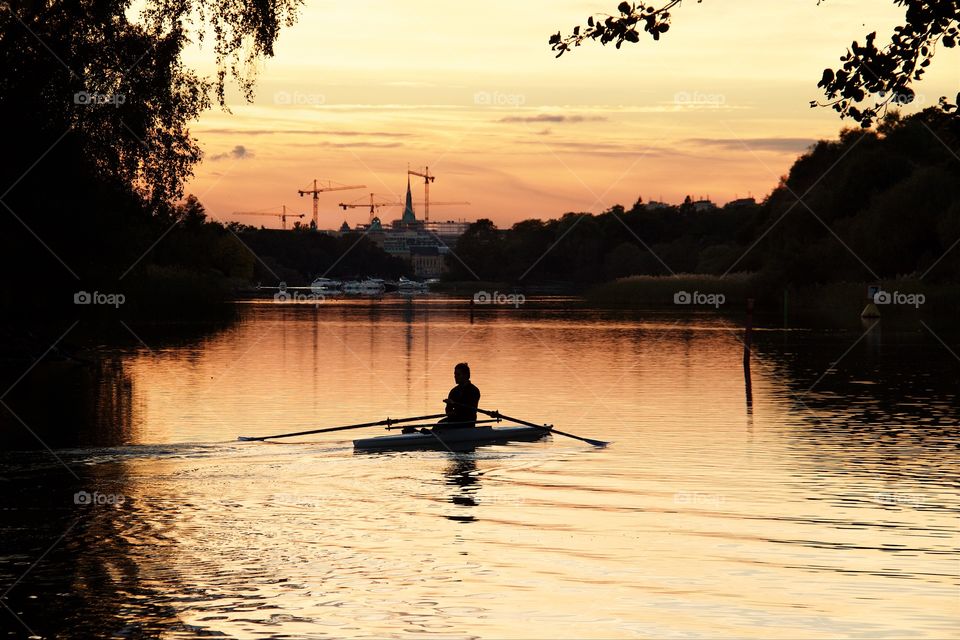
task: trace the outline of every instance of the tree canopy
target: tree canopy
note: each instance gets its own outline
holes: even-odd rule
[[[895,5],[906,8],[903,23],[895,27],[889,41],[881,47],[877,46],[876,31],[867,34],[862,45],[855,40],[840,58],[841,66],[836,69],[825,69],[817,86],[824,91],[825,102],[811,101],[811,107],[831,107],[843,117],[853,119],[868,128],[887,112],[888,107],[908,104],[914,101],[915,93],[911,86],[913,82],[920,80],[940,45],[946,48],[954,48],[960,38],[960,0],[892,0]],[[614,15],[600,14],[588,17],[585,26],[578,25],[565,37],[559,31],[548,40],[558,57],[589,40],[599,41],[603,45],[613,42],[618,50],[624,42],[638,43],[642,32],[657,40],[671,28],[673,9],[681,4],[681,0],[670,0],[659,6],[653,4],[620,2]],[[959,93],[952,104],[945,95],[939,99],[939,108],[944,112],[958,114]]]
[[[22,153],[22,163],[8,163],[5,184],[11,184],[36,158],[53,146],[71,147],[84,160],[95,177],[120,189],[133,192],[154,208],[182,196],[182,187],[202,153],[190,134],[187,124],[211,105],[213,95],[225,107],[225,86],[232,77],[248,98],[252,95],[256,59],[271,55],[281,26],[292,24],[302,0],[147,0],[135,19],[132,0],[86,0],[79,2],[14,2],[0,9],[0,115],[11,130],[12,142]],[[184,65],[180,56],[191,42],[203,42],[207,28],[213,33],[213,47],[218,71],[215,78],[204,77]]]
[[[478,221],[460,238],[448,262],[450,279],[521,282],[563,281],[590,284],[630,275],[708,274],[723,276],[737,272],[754,272],[770,284],[817,284],[841,281],[863,281],[910,275],[932,281],[955,281],[960,275],[960,162],[950,149],[960,145],[960,119],[931,108],[903,119],[891,111],[875,130],[845,129],[836,140],[822,140],[797,159],[789,172],[762,203],[735,201],[719,209],[699,211],[689,199],[677,207],[638,201],[630,210],[618,205],[598,215],[571,212],[553,220],[526,220],[500,231],[487,219]]]
[[[302,0],[81,0],[70,2],[20,0],[0,5],[0,117],[4,124],[7,155],[0,167],[0,246],[5,273],[23,274],[0,285],[2,293],[22,300],[36,291],[36,303],[66,299],[62,291],[83,287],[134,287],[134,281],[155,275],[187,272],[198,279],[248,277],[253,271],[252,257],[235,236],[216,223],[205,222],[201,205],[195,199],[176,205],[202,151],[188,129],[190,122],[216,101],[225,108],[226,85],[234,81],[248,98],[252,95],[256,59],[271,55],[281,27],[292,24]],[[218,71],[208,78],[187,67],[181,58],[186,47],[205,38],[211,43]],[[44,283],[42,288],[23,290],[22,280]]]

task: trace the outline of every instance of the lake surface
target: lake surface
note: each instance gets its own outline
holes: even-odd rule
[[[736,317],[704,313],[609,312],[567,307],[559,300],[478,310],[473,320],[463,303],[433,296],[414,300],[388,298],[303,304],[244,303],[237,321],[197,337],[159,338],[155,327],[131,325],[139,341],[103,350],[95,367],[35,367],[5,399],[19,418],[4,415],[9,445],[1,455],[3,500],[0,629],[15,637],[166,637],[711,638],[960,637],[960,443],[957,336],[919,326],[818,328],[759,326],[754,333],[748,394],[743,367],[743,332]],[[351,439],[387,433],[378,428],[321,434],[271,442],[237,442],[238,435],[261,435],[439,412],[459,361],[470,362],[482,407],[613,443],[603,450],[563,437],[464,452],[353,453]]]

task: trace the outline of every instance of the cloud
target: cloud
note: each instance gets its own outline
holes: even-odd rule
[[[362,147],[377,148],[394,148],[403,146],[402,142],[376,142],[368,141],[346,142],[339,142],[321,141],[323,142],[291,143],[284,146],[293,147],[308,147],[312,148],[321,147],[344,148],[358,148]]]
[[[214,155],[209,158],[212,161],[228,159],[240,160],[252,157],[254,154],[242,145],[236,145],[231,151]]]
[[[784,152],[796,152],[805,150],[817,141],[809,138],[773,137],[767,138],[690,138],[683,141],[688,144],[713,147],[728,151],[737,151],[758,150]]]
[[[254,129],[232,128],[212,128],[208,129],[194,129],[197,134],[242,135],[282,135],[286,134],[295,135],[340,136],[350,137],[357,136],[388,137],[407,137],[412,134],[407,133],[372,131],[353,131],[349,130],[339,131],[330,131],[315,129]]]
[[[533,139],[527,140],[518,140],[517,144],[539,147],[542,151],[554,154],[569,153],[580,155],[604,156],[630,158],[647,157],[677,156],[686,155],[674,149],[660,146],[641,144],[632,145],[628,144],[605,142],[560,140],[545,142]]]
[[[561,123],[565,122],[572,123],[577,123],[591,121],[606,121],[608,118],[601,116],[586,116],[578,115],[568,116],[557,114],[539,114],[534,116],[510,116],[502,118],[497,122],[506,123]]]

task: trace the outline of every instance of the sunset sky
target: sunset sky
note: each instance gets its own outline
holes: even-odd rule
[[[618,51],[592,42],[556,60],[547,43],[548,35],[583,23],[590,13],[615,11],[615,0],[573,0],[521,3],[493,0],[481,4],[360,0],[349,3],[307,1],[296,26],[281,31],[275,57],[260,65],[255,103],[247,105],[232,91],[229,114],[214,108],[192,126],[206,155],[186,190],[199,196],[213,218],[279,227],[270,218],[231,218],[230,213],[288,206],[310,215],[311,201],[296,194],[315,178],[368,187],[320,195],[320,227],[331,228],[368,219],[364,209],[341,210],[337,202],[366,199],[369,192],[400,200],[406,185],[406,168],[428,166],[437,177],[431,188],[431,200],[466,200],[472,204],[432,210],[431,219],[492,219],[502,227],[528,217],[552,218],[569,211],[601,211],[617,203],[629,207],[639,197],[677,203],[686,195],[709,197],[719,203],[749,195],[765,197],[803,149],[818,138],[835,137],[843,123],[832,110],[810,109],[807,102],[820,97],[816,84],[824,67],[834,66],[851,41],[875,30],[884,42],[903,15],[889,1],[871,0],[770,2],[761,0],[687,2],[675,12],[673,27],[658,44],[646,37]],[[940,50],[908,113],[956,93],[960,66],[957,50]],[[201,71],[213,71],[210,47],[190,51],[186,63]],[[399,208],[380,214],[386,221],[401,215]],[[423,182],[414,183],[414,197],[422,200]]]

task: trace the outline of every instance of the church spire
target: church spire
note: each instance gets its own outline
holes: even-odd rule
[[[405,206],[401,221],[404,224],[413,224],[417,221],[414,213],[411,190],[409,175],[408,176],[408,182],[406,194]]]

